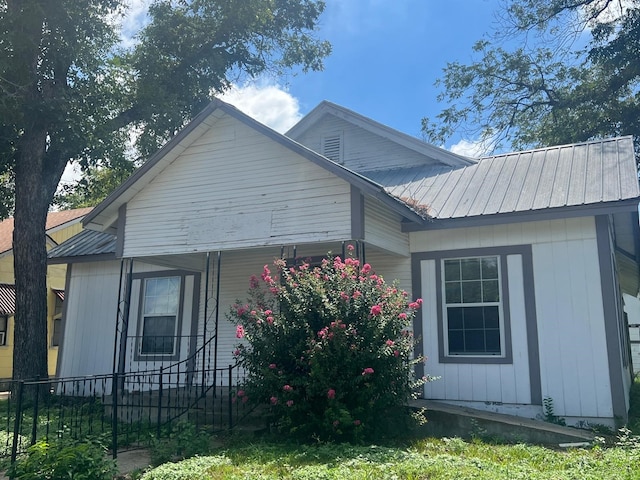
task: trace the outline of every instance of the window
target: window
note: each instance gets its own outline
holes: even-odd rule
[[[469,258],[443,259],[442,263],[444,288],[443,315],[446,328],[444,328],[446,349],[445,354],[449,356],[461,355],[478,356],[504,356],[504,349],[500,269],[500,258],[495,256]]]
[[[171,277],[157,277],[144,279],[141,320],[142,324],[142,336],[140,344],[140,355],[169,356],[176,354],[176,340],[178,324],[178,314],[180,299],[181,277],[176,275]]]
[[[5,346],[7,341],[8,316],[0,316],[0,346]]]
[[[61,336],[62,334],[62,318],[63,304],[60,295],[56,294],[55,301],[55,306],[53,320],[53,328],[51,340],[51,346],[56,347],[60,345]]]

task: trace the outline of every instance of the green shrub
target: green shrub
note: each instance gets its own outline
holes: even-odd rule
[[[222,472],[231,466],[231,461],[223,457],[214,456],[210,457],[195,457],[176,463],[167,463],[145,473],[140,480],[198,480],[206,478],[224,478],[224,475],[210,476],[206,474],[215,471]]]
[[[236,336],[245,340],[234,353],[246,365],[248,380],[235,393],[235,401],[267,404],[273,423],[285,432],[309,439],[330,440],[357,440],[379,435],[381,429],[396,414],[405,419],[410,412],[404,407],[412,394],[426,379],[417,381],[413,378],[414,364],[423,359],[412,359],[415,342],[411,332],[412,319],[423,301],[410,302],[407,293],[398,288],[397,283],[388,284],[366,264],[360,266],[357,259],[333,257],[314,267],[305,262],[297,266],[287,266],[284,260],[276,260],[277,275],[272,276],[268,266],[264,267],[261,280],[252,275],[248,302],[234,305],[228,317],[237,323]],[[393,420],[392,425],[396,429],[402,425]]]
[[[175,424],[167,437],[160,439],[154,439],[152,443],[151,454],[151,461],[153,465],[159,465],[166,462],[178,459],[183,459],[204,454],[209,453],[211,440],[209,435],[203,431],[198,431],[194,425],[185,421],[180,421]]]
[[[71,444],[64,442],[49,443],[42,441],[35,444],[29,448],[26,456],[17,460],[9,470],[11,477],[17,480],[111,480],[117,472],[115,462],[106,457],[104,447],[95,443],[83,442]]]

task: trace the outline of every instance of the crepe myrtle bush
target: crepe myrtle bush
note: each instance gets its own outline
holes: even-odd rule
[[[251,276],[248,301],[234,304],[228,316],[236,325],[236,337],[241,340],[234,353],[238,360],[243,361],[248,373],[245,383],[237,388],[233,401],[267,405],[274,425],[285,433],[308,439],[329,440],[364,440],[381,434],[381,427],[392,418],[397,428],[399,417],[406,419],[412,414],[406,407],[407,402],[428,378],[414,379],[414,365],[424,359],[413,357],[414,340],[411,329],[413,319],[422,302],[421,298],[411,302],[406,292],[398,288],[397,283],[388,284],[366,263],[361,265],[357,259],[330,256],[314,267],[307,262],[291,266],[281,259],[275,261],[273,271],[265,264],[261,277]]]

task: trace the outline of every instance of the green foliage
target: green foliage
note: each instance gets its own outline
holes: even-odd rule
[[[153,465],[158,465],[172,460],[189,458],[194,456],[209,453],[211,440],[210,435],[202,431],[198,431],[194,425],[185,421],[180,421],[171,426],[171,431],[168,436],[158,439],[153,439],[151,451],[151,461]]]
[[[63,442],[50,443],[44,442],[39,442],[29,448],[26,457],[18,459],[9,471],[11,478],[18,480],[111,480],[117,472],[114,461],[107,458],[105,449],[96,443],[84,442],[71,444]]]
[[[454,438],[438,440],[425,439],[403,448],[371,445],[325,444],[302,445],[287,443],[246,441],[227,446],[215,456],[195,458],[180,463],[164,465],[145,474],[143,480],[170,479],[182,480],[239,479],[332,480],[407,479],[452,480],[467,479],[490,480],[538,480],[561,479],[602,480],[634,479],[640,476],[639,450],[616,448],[573,449],[562,451],[524,444],[512,445],[491,445],[478,441],[468,442]]]
[[[484,141],[489,150],[509,146],[519,149],[560,144],[618,135],[634,135],[637,143],[640,136],[640,65],[637,52],[640,46],[640,2],[636,0],[620,3],[603,0],[589,0],[574,2],[563,0],[510,0],[504,5],[502,22],[491,41],[483,40],[474,45],[475,60],[469,64],[454,62],[448,64],[436,85],[443,88],[438,98],[447,105],[434,119],[423,118],[422,129],[427,139],[440,145],[455,132]]]
[[[630,395],[630,402],[628,426],[632,433],[636,435],[640,435],[640,376],[637,374],[631,386]]]
[[[414,340],[410,330],[413,318],[422,301],[409,302],[406,293],[374,273],[368,264],[360,265],[357,259],[336,257],[322,260],[320,265],[312,266],[305,262],[297,266],[287,266],[284,260],[276,260],[277,276],[272,276],[268,266],[264,267],[261,280],[253,276],[250,282],[249,301],[245,304],[238,302],[231,310],[229,318],[238,323],[237,336],[246,340],[235,352],[248,371],[248,382],[236,392],[235,401],[248,401],[268,406],[272,421],[283,431],[301,438],[358,440],[382,433],[385,426],[395,431],[406,426],[401,422],[408,418],[409,412],[404,406],[415,390],[423,381],[413,381],[413,366],[423,359],[412,359]]]
[[[559,425],[566,425],[564,418],[560,417],[555,414],[554,407],[553,398],[549,397],[545,397],[543,400],[543,420],[547,422],[552,423]]]

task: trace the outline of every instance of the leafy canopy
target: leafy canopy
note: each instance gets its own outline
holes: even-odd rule
[[[508,0],[502,11],[500,28],[491,39],[477,42],[473,50],[477,60],[469,64],[454,62],[448,64],[436,85],[443,88],[437,99],[447,105],[434,119],[423,118],[422,132],[429,141],[440,144],[457,132],[473,139],[479,139],[494,150],[508,146],[519,149],[568,143],[619,135],[640,136],[640,1],[588,0]]]

